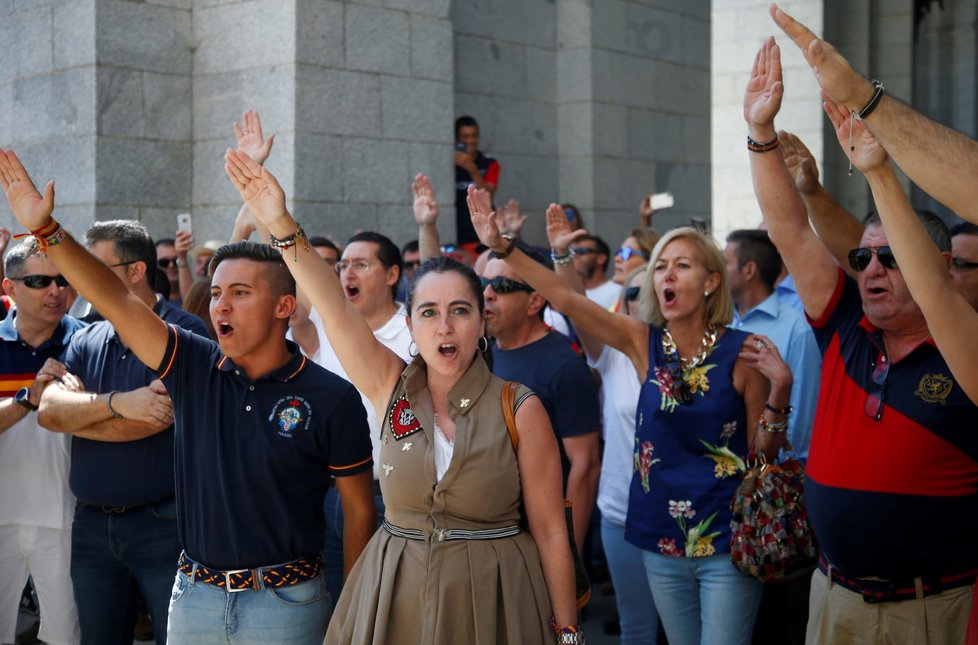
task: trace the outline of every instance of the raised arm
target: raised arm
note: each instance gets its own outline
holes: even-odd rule
[[[805,206],[781,155],[776,152],[749,152],[754,189],[772,241],[777,247],[795,283],[806,312],[814,319],[820,318],[830,300],[836,286],[837,272],[835,261],[809,225]],[[750,139],[760,144],[778,144],[774,119],[780,108],[783,92],[782,74],[779,49],[773,38],[768,38],[757,53],[744,97],[744,113]]]
[[[160,365],[168,340],[168,333],[165,323],[135,295],[131,294],[121,280],[106,266],[75,241],[51,216],[54,206],[54,181],[48,182],[43,197],[38,191],[16,154],[11,150],[0,153],[0,181],[12,211],[22,226],[33,232],[35,237],[46,240],[48,256],[65,278],[108,320],[112,323],[124,341],[147,367],[154,370]]]
[[[194,239],[191,231],[182,231],[178,230],[175,235],[174,247],[177,253],[178,263],[178,283],[181,301],[186,301],[194,281],[194,277],[190,266],[189,255],[194,245]]]
[[[412,183],[412,191],[414,195],[413,209],[415,220],[419,229],[418,239],[420,260],[422,262],[440,255],[440,240],[436,224],[439,213],[438,207],[430,180],[426,175],[419,173]]]
[[[888,241],[912,296],[925,316],[930,332],[958,383],[973,402],[978,402],[978,366],[974,359],[978,354],[978,336],[973,332],[978,326],[978,314],[958,291],[949,272],[950,255],[940,252],[916,215],[886,155],[864,123],[857,122],[853,127],[857,150],[853,154],[853,164],[866,174]],[[848,130],[848,120],[843,107],[827,100],[824,107],[838,133]],[[869,152],[860,155],[861,149]]]
[[[378,411],[386,409],[387,400],[403,368],[401,359],[379,342],[361,315],[345,298],[337,275],[310,246],[286,208],[284,192],[273,175],[243,152],[227,150],[225,171],[258,221],[268,227],[273,243],[277,243],[289,268],[296,280],[298,288],[304,291],[319,314],[330,342],[354,386],[368,397]],[[292,245],[282,246],[286,240],[291,240]]]
[[[577,330],[592,334],[598,341],[616,348],[629,356],[639,375],[643,379],[648,369],[648,329],[644,324],[629,317],[611,313],[581,294],[577,293],[557,274],[536,262],[517,248],[511,248],[511,242],[502,237],[496,222],[496,214],[492,210],[489,193],[470,186],[467,199],[474,228],[481,241],[501,257],[558,311],[570,317]]]
[[[892,158],[915,183],[958,215],[973,222],[978,222],[978,184],[974,181],[978,173],[978,142],[930,119],[890,95],[883,95],[878,105],[866,118],[867,124]],[[855,71],[844,57],[830,44],[818,38],[807,28],[773,4],[771,10],[773,19],[801,50],[826,95],[846,111],[858,113],[866,107],[874,96],[874,88],[870,82]]]
[[[852,273],[847,261],[847,255],[849,251],[859,246],[864,226],[830,194],[819,181],[818,169],[813,155],[797,135],[781,130],[778,134],[782,156],[806,207],[808,218],[819,237],[839,265],[848,272]]]

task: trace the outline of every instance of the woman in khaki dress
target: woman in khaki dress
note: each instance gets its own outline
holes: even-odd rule
[[[409,366],[376,340],[366,322],[346,298],[338,278],[305,241],[304,234],[286,210],[284,194],[273,176],[246,156],[229,151],[226,169],[254,214],[271,232],[298,284],[321,315],[327,335],[352,382],[386,418],[382,430],[381,487],[387,509],[383,528],[377,531],[349,574],[326,636],[326,643],[552,643],[557,637],[547,621],[552,617],[557,628],[577,629],[573,568],[563,511],[559,455],[553,431],[541,402],[522,387],[517,394],[516,422],[518,439],[516,452],[507,431],[500,399],[503,382],[490,374],[479,352],[486,348],[483,291],[478,277],[465,266],[446,258],[435,258],[418,269],[408,294],[408,321],[417,355]],[[523,500],[532,536],[519,530],[519,502]],[[583,634],[560,633],[559,642],[583,642]],[[382,271],[384,267],[360,263],[358,271]]]

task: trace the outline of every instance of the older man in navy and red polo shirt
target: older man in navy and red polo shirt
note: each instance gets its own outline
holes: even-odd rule
[[[116,328],[136,356],[158,373],[174,401],[177,523],[184,547],[170,602],[167,644],[211,642],[321,643],[328,617],[329,597],[324,590],[319,553],[324,535],[323,498],[332,473],[344,505],[346,569],[350,569],[376,527],[371,481],[372,457],[365,412],[354,387],[307,361],[284,335],[295,306],[295,284],[280,255],[271,248],[245,242],[221,248],[212,261],[211,314],[220,344],[164,323],[105,266],[83,250],[52,217],[54,187],[49,183],[42,198],[13,151],[0,154],[0,183],[17,218],[47,248],[50,259]]]
[[[821,386],[809,454],[806,502],[824,554],[812,582],[807,642],[963,643],[978,566],[974,537],[978,529],[978,409],[967,399],[932,341],[923,315],[911,296],[878,219],[867,222],[859,247],[848,254],[855,279],[845,275],[810,227],[804,206],[777,148],[773,121],[781,103],[781,71],[777,47],[771,38],[762,46],[744,102],[750,139],[757,143],[749,146],[755,191],[771,236],[793,277],[823,355]],[[947,228],[937,217],[920,215],[931,238],[943,252],[951,250]]]

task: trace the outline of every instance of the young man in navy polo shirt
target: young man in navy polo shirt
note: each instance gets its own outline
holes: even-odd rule
[[[16,218],[47,246],[50,259],[115,327],[138,358],[157,371],[174,401],[177,521],[184,550],[171,597],[168,644],[210,642],[319,643],[325,631],[330,599],[323,589],[319,552],[324,537],[323,498],[332,473],[344,504],[346,569],[350,569],[376,527],[371,481],[372,457],[364,410],[354,386],[306,361],[294,344],[285,342],[285,332],[295,305],[295,284],[280,255],[267,247],[245,242],[225,247],[213,259],[211,315],[220,344],[162,322],[142,301],[132,296],[111,271],[80,247],[51,217],[54,187],[49,183],[42,198],[12,151],[0,156],[0,181]]]
[[[174,561],[181,551],[175,518],[172,403],[164,387],[136,357],[109,321],[99,321],[74,336],[64,357],[68,371],[80,379],[85,391],[77,391],[64,380],[45,390],[38,414],[39,424],[53,431],[73,434],[70,485],[79,502],[73,520],[71,573],[84,643],[132,642],[132,620],[125,601],[133,578],[147,604],[157,641],[164,638]],[[86,233],[86,246],[127,285],[128,292],[163,320],[200,334],[207,334],[202,320],[160,299],[151,280],[156,276],[156,247],[144,225],[128,220],[96,222]]]
[[[71,526],[74,503],[68,484],[70,437],[47,432],[38,427],[36,411],[43,389],[66,374],[62,359],[71,336],[85,326],[80,321],[65,315],[69,288],[54,266],[34,249],[33,240],[25,240],[10,250],[5,261],[4,289],[18,303],[0,325],[0,582],[0,643],[14,643],[19,603],[28,575],[32,576],[41,607],[40,639],[48,643],[76,643],[80,633],[69,571],[71,548]]]

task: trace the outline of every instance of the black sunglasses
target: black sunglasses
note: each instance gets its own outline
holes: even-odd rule
[[[962,258],[956,257],[952,257],[952,263],[953,267],[960,270],[968,270],[978,268],[978,262],[973,262],[967,261]]]
[[[497,294],[508,294],[518,291],[522,291],[528,293],[533,293],[534,289],[528,285],[502,276],[498,276],[491,279],[482,277],[481,282],[484,289],[490,285]]]
[[[171,263],[177,265],[177,258],[158,258],[157,261],[159,268],[164,269],[168,268]]]
[[[587,247],[571,247],[571,249],[575,255],[585,255],[594,254],[598,253],[598,250],[593,248]]]
[[[9,279],[23,282],[25,286],[34,289],[43,289],[49,287],[53,281],[60,287],[69,287],[69,282],[60,274],[56,276],[40,275],[31,275],[20,277],[10,277]]]
[[[862,247],[851,250],[848,254],[848,259],[850,267],[856,272],[861,272],[865,270],[871,261],[873,254],[876,255],[881,265],[887,269],[898,269],[898,264],[889,245],[876,248]]]
[[[624,301],[629,302],[636,301],[639,297],[641,287],[637,286],[632,286],[625,289],[624,296]]]

